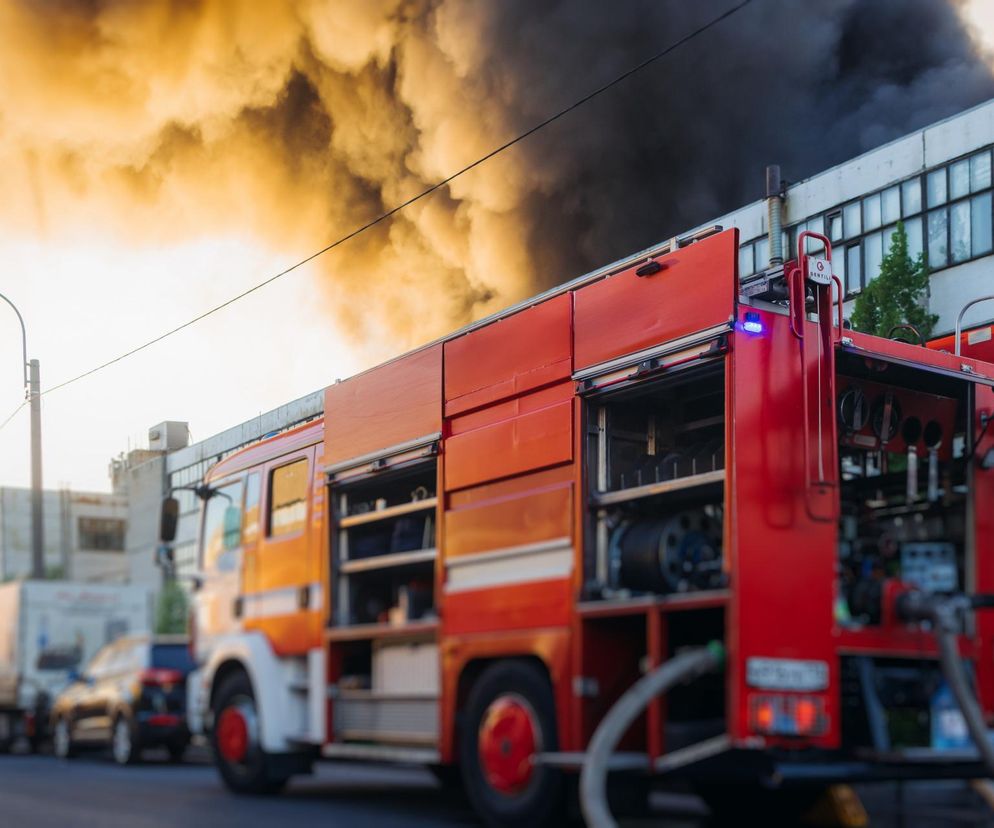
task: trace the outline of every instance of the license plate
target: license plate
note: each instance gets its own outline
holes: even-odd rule
[[[827,689],[829,682],[829,666],[825,661],[767,658],[748,658],[747,663],[746,679],[749,686],[764,690],[815,691]]]

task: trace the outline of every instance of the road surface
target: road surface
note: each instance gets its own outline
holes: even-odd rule
[[[231,796],[222,789],[212,769],[201,761],[176,765],[152,757],[138,766],[121,768],[102,755],[88,755],[66,762],[47,756],[0,756],[0,825],[51,828],[162,828],[171,827],[240,828],[270,825],[297,828],[333,828],[340,826],[367,828],[420,828],[424,826],[474,826],[479,825],[461,796],[441,790],[429,772],[418,769],[360,765],[322,764],[313,776],[295,779],[282,796],[271,798],[244,798]],[[889,828],[925,826],[994,826],[994,815],[968,787],[957,783],[907,785],[901,794],[895,786],[878,786],[863,794],[874,826]],[[702,828],[709,824],[702,804],[688,795],[656,794],[653,799],[654,819],[625,823],[626,827],[666,824],[678,828]]]

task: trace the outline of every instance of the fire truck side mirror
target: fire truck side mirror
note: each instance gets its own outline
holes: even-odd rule
[[[179,513],[179,504],[176,498],[171,496],[164,499],[162,503],[160,517],[160,541],[164,543],[169,543],[175,540]]]

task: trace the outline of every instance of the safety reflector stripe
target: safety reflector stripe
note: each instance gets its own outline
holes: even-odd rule
[[[573,571],[574,552],[570,538],[564,537],[548,541],[488,551],[483,553],[462,555],[447,561],[447,581],[444,591],[451,593],[482,588],[508,585],[568,577]]]
[[[312,583],[307,585],[285,587],[242,595],[244,609],[243,614],[245,618],[260,618],[293,614],[302,611],[314,611],[323,609],[323,591],[320,583]],[[307,590],[307,599],[306,606],[301,605],[302,590]]]

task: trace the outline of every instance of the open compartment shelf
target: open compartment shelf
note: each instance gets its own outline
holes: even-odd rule
[[[356,480],[347,480],[331,487],[331,495],[334,511],[331,570],[336,598],[332,622],[335,627],[345,628],[358,626],[371,630],[391,628],[434,620],[434,564],[436,557],[437,463],[432,458],[415,464],[368,474]]]
[[[605,600],[636,600],[643,595],[664,595],[721,589],[727,584],[723,567],[723,537],[725,481],[725,374],[723,361],[677,369],[670,375],[645,379],[633,385],[591,396],[586,409],[588,504],[592,550],[584,557],[586,597]]]

